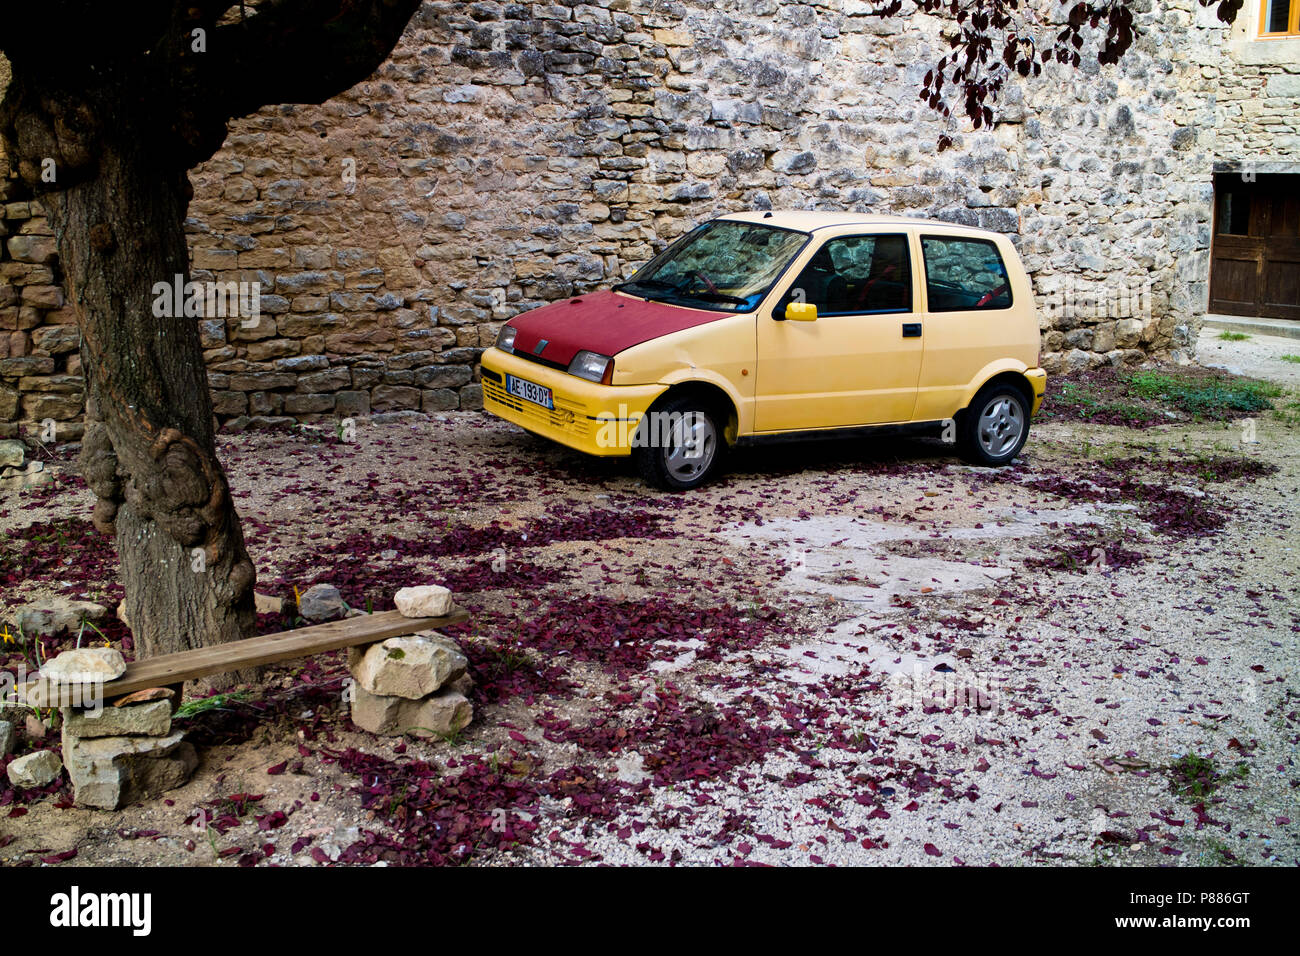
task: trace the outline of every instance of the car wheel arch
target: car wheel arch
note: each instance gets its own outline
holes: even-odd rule
[[[961,413],[966,412],[979,394],[990,388],[1004,383],[1014,386],[1025,398],[1027,408],[1032,409],[1034,404],[1035,395],[1033,385],[1021,370],[1008,369],[996,373],[981,381],[978,386],[970,390],[962,407]]]
[[[670,385],[663,393],[656,398],[647,411],[648,415],[669,402],[685,398],[696,399],[726,419],[725,436],[728,445],[734,445],[738,434],[739,414],[735,400],[725,389],[713,383],[699,380],[690,380]]]

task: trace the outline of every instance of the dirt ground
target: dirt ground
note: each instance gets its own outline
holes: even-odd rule
[[[470,656],[476,719],[454,739],[376,739],[348,721],[340,654],[279,666],[244,696],[185,721],[202,761],[191,782],[148,803],[109,813],[72,807],[67,781],[40,792],[5,790],[0,808],[0,863],[130,865],[639,864],[1295,865],[1300,862],[1297,674],[1300,443],[1294,423],[1265,413],[1243,422],[1177,421],[1143,430],[1042,417],[1017,465],[999,472],[963,466],[939,441],[817,442],[739,453],[727,478],[688,496],[649,491],[624,463],[585,459],[476,412],[359,426],[355,443],[287,433],[226,436],[221,442],[263,592],[282,595],[328,580],[356,607],[383,609],[401,585],[446,581],[473,617],[450,633]],[[67,459],[52,462],[61,483],[0,502],[0,525],[13,547],[40,534],[43,562],[3,597],[10,606],[50,592],[114,601],[112,547],[83,532],[92,501]],[[21,732],[19,754],[38,745]]]

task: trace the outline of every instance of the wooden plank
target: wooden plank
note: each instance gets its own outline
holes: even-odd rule
[[[150,687],[167,686],[212,675],[380,641],[388,638],[457,624],[468,620],[468,612],[455,607],[450,615],[434,618],[408,618],[396,610],[357,617],[170,654],[128,664],[123,676],[94,688],[105,700]],[[86,692],[71,684],[55,684],[39,679],[18,687],[18,697],[33,707],[67,706],[86,699]]]

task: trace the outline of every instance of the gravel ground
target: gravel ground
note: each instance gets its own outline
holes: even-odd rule
[[[272,670],[244,703],[194,721],[203,762],[194,779],[162,800],[110,814],[69,808],[67,785],[42,794],[6,792],[11,817],[0,821],[0,861],[124,864],[516,863],[1290,865],[1299,863],[1296,560],[1300,446],[1293,426],[1262,416],[1251,444],[1236,424],[1182,423],[1141,430],[1041,420],[1018,466],[999,473],[966,467],[933,442],[819,443],[741,454],[726,480],[686,497],[648,491],[623,463],[586,460],[479,414],[450,414],[425,421],[362,425],[353,444],[285,434],[228,436],[221,441],[264,592],[285,594],[325,579],[378,608],[402,583],[449,581],[474,619],[458,632],[476,681],[476,721],[454,740],[378,740],[351,727],[338,694],[345,674],[337,654]],[[0,528],[17,539],[36,521],[84,522],[91,499],[64,465],[60,486],[0,502]],[[111,577],[88,558],[95,546],[73,540],[65,564],[29,578],[4,597],[10,605],[52,592],[113,597]],[[194,826],[195,809],[218,806],[223,826]],[[1201,792],[1187,792],[1188,757],[1200,758]],[[1224,477],[1263,463],[1265,474]]]
[[[1251,333],[1247,339],[1239,341],[1220,340],[1222,330],[1206,328],[1201,331],[1198,341],[1198,361],[1203,365],[1227,369],[1237,374],[1254,376],[1294,387],[1300,386],[1300,362],[1286,362],[1281,356],[1300,356],[1300,339]]]

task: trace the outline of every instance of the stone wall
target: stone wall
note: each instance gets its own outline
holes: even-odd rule
[[[189,223],[195,280],[260,282],[262,321],[250,329],[237,320],[202,319],[203,341],[219,416],[239,426],[252,417],[316,417],[480,407],[476,358],[511,314],[615,281],[694,223],[723,212],[758,207],[827,208],[912,214],[970,223],[1012,234],[1033,276],[1043,315],[1043,363],[1051,369],[1191,353],[1206,291],[1218,83],[1225,30],[1194,0],[1137,3],[1143,35],[1119,67],[1047,68],[1039,80],[1007,88],[990,133],[936,117],[919,99],[920,80],[942,53],[941,21],[915,14],[880,21],[861,0],[779,4],[776,0],[606,0],[602,3],[424,3],[394,54],[376,75],[326,105],[275,107],[233,124],[223,151],[191,174],[195,189]],[[78,358],[39,209],[0,177],[0,192],[8,190],[0,288],[0,421],[76,418]],[[935,142],[946,131],[956,144],[940,153]]]
[[[1218,84],[1216,104],[1216,157],[1222,164],[1244,170],[1300,172],[1300,37],[1258,40],[1260,3],[1245,5],[1228,38],[1226,62]],[[1288,169],[1279,168],[1279,164],[1290,164]]]

